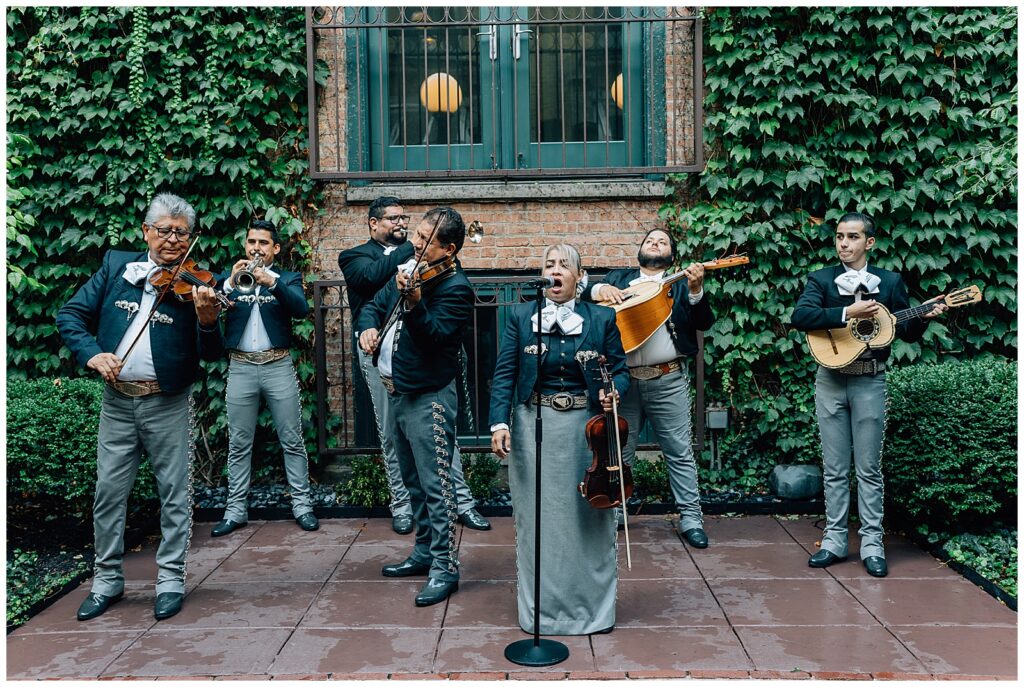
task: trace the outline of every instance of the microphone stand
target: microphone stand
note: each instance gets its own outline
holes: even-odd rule
[[[542,422],[540,396],[542,385],[542,369],[541,365],[543,341],[541,327],[545,285],[537,283],[537,324],[536,343],[537,377],[534,390],[537,396],[535,430],[535,507],[534,598],[534,625],[533,638],[515,641],[506,646],[504,654],[508,661],[525,666],[544,666],[553,665],[565,660],[570,655],[567,646],[558,641],[540,638],[540,628],[541,504]]]

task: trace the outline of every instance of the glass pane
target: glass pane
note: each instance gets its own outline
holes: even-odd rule
[[[530,38],[530,134],[532,142],[624,141],[623,94],[623,24],[595,21],[587,24],[532,24]],[[531,8],[531,17],[535,11],[541,19],[555,19],[559,9],[551,7]],[[569,16],[584,16],[584,8],[562,10]],[[619,8],[611,8],[608,16],[621,16]]]
[[[391,28],[386,30],[388,77],[389,144],[396,146],[464,144],[481,142],[480,109],[479,26],[458,26],[447,28],[427,25],[422,28]],[[430,7],[419,9],[406,8],[406,19],[411,22],[440,22],[444,17],[444,7]],[[479,8],[459,9],[459,16],[452,15],[450,19],[475,21],[479,19]],[[389,8],[386,12],[386,22],[398,22],[402,8]]]

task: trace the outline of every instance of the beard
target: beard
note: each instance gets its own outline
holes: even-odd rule
[[[408,236],[408,232],[403,230],[394,230],[387,235],[387,244],[394,246],[398,246],[404,244],[407,240]]]
[[[666,256],[646,254],[641,251],[638,254],[638,261],[640,266],[649,269],[661,270],[666,269],[671,266],[672,262],[671,256]]]

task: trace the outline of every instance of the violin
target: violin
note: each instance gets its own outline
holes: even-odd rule
[[[455,257],[452,255],[443,258],[432,264],[424,263],[420,266],[418,276],[414,279],[410,281],[410,285],[402,291],[403,295],[415,289],[427,286],[431,281],[436,280],[453,272],[455,268]]]
[[[614,394],[615,390],[605,357],[601,356],[598,360],[605,394],[613,398],[611,411],[593,417],[587,422],[585,430],[588,446],[593,451],[593,461],[578,486],[580,492],[593,508],[604,509],[620,506],[633,493],[633,481],[630,467],[622,459],[622,448],[627,443],[629,430],[627,421],[618,415]]]
[[[154,272],[149,278],[149,282],[158,289],[162,290],[166,287],[180,302],[191,302],[193,298],[192,287],[206,286],[212,288],[217,284],[216,279],[213,273],[202,269],[192,258],[187,258],[180,264],[180,268],[170,267],[162,267]],[[227,308],[233,305],[222,292],[215,291],[215,296],[222,307]]]

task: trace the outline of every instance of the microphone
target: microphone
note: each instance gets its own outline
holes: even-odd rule
[[[537,278],[532,278],[524,282],[524,286],[538,288],[551,288],[555,286],[555,279],[551,277],[539,277]]]

